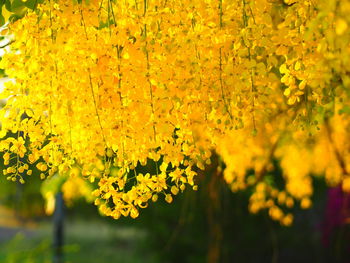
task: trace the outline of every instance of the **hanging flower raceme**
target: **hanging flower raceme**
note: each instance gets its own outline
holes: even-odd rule
[[[312,154],[325,154],[325,146],[333,135],[323,127],[325,112],[336,112],[329,107],[337,102],[343,110],[348,102],[346,69],[338,64],[345,64],[349,55],[347,21],[344,15],[347,6],[329,7],[311,0],[286,2],[261,0],[249,1],[198,0],[192,1],[101,1],[77,2],[69,1],[46,1],[9,26],[10,32],[14,37],[11,49],[2,57],[1,66],[15,83],[9,82],[1,96],[8,101],[0,113],[3,139],[0,143],[0,150],[4,152],[5,172],[9,179],[25,181],[31,174],[27,163],[35,164],[43,178],[59,173],[65,173],[72,167],[79,167],[81,174],[92,181],[98,180],[98,187],[94,192],[96,202],[105,214],[119,219],[120,215],[138,217],[138,209],[146,206],[150,199],[156,201],[161,194],[168,203],[188,186],[194,187],[197,168],[203,169],[210,161],[211,152],[216,151],[227,165],[223,177],[234,191],[251,186],[256,187],[258,195],[251,198],[251,211],[269,207],[271,217],[288,225],[292,219],[291,215],[284,215],[276,205],[280,190],[272,185],[264,186],[264,176],[273,169],[272,159],[280,159],[286,182],[286,196],[279,204],[285,204],[285,200],[296,200],[307,203],[312,193],[310,173],[314,172]],[[330,167],[339,167],[339,160],[330,153],[329,165],[317,172],[321,173]],[[348,129],[347,114],[344,120],[331,120]],[[321,28],[313,29],[322,14],[324,18]],[[335,17],[335,8],[342,9],[341,17]],[[142,165],[147,165],[152,174],[143,172]],[[247,176],[247,170],[254,170],[254,178]],[[296,164],[303,161],[308,163],[298,168]],[[314,141],[310,144],[309,133]]]

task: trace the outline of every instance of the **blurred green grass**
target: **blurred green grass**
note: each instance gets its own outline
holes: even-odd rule
[[[147,236],[145,232],[137,228],[132,227],[120,226],[116,224],[110,224],[103,221],[104,220],[77,220],[65,222],[65,232],[64,263],[94,263],[98,262],[135,263],[153,263],[157,261],[151,254],[144,250],[142,244],[147,241]],[[52,234],[52,227],[50,222],[42,222],[33,229],[28,230],[22,229],[11,229],[18,232],[12,239],[0,241],[0,263],[52,263],[52,250],[51,246]]]

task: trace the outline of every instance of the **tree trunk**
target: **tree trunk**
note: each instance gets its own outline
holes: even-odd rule
[[[55,209],[53,217],[53,251],[54,249],[53,263],[64,263],[63,256],[64,234],[64,202],[63,197],[61,192],[60,192],[56,194]]]

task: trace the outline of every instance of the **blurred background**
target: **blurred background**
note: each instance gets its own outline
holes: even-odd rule
[[[350,236],[348,224],[349,204],[347,195],[342,192],[341,188],[327,188],[322,179],[315,179],[314,186],[313,206],[309,209],[303,210],[297,207],[293,208],[294,222],[290,227],[282,226],[271,219],[266,211],[255,214],[248,213],[248,203],[252,188],[234,194],[219,176],[215,175],[208,168],[198,179],[198,191],[187,189],[176,197],[171,205],[162,200],[149,204],[148,208],[141,210],[138,219],[124,218],[117,220],[101,216],[90,198],[84,195],[84,183],[92,185],[87,180],[72,182],[62,176],[43,181],[33,173],[33,177],[24,184],[8,181],[5,176],[0,176],[0,262],[32,263],[67,262],[78,263],[103,262],[130,263],[159,263],[186,262],[190,263],[245,262],[349,262]],[[62,256],[58,259],[54,257],[57,252],[54,248],[57,237],[57,207],[57,192],[63,192],[65,202],[63,210],[58,212],[64,223],[64,229]],[[76,196],[65,196],[65,193],[76,193]],[[276,180],[280,175],[278,171],[274,175]]]

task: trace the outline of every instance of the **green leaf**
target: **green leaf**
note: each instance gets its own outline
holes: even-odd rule
[[[45,193],[51,192],[55,194],[62,190],[61,189],[61,188],[63,184],[64,184],[68,177],[67,175],[60,175],[56,174],[50,178],[47,179],[42,183],[41,190],[42,195],[44,196],[47,194]]]
[[[350,106],[346,105],[345,106],[337,112],[340,114],[345,114],[343,113],[347,114],[350,114]]]
[[[273,175],[269,175],[271,174],[264,176],[264,181],[267,185],[272,186],[274,186],[274,179]]]
[[[15,14],[13,14],[9,17],[9,21],[13,22],[21,18],[22,17]]]
[[[0,16],[0,26],[3,26],[5,23],[6,22],[4,17],[1,13]]]
[[[11,5],[11,11],[14,13],[18,14],[19,12],[21,13],[25,7],[25,3],[20,0],[13,0],[13,1]]]
[[[37,0],[26,0],[28,1],[24,2],[24,6],[25,6],[30,9],[34,10],[39,1]]]
[[[11,4],[10,0],[5,0],[5,6],[8,11],[12,12]]]

